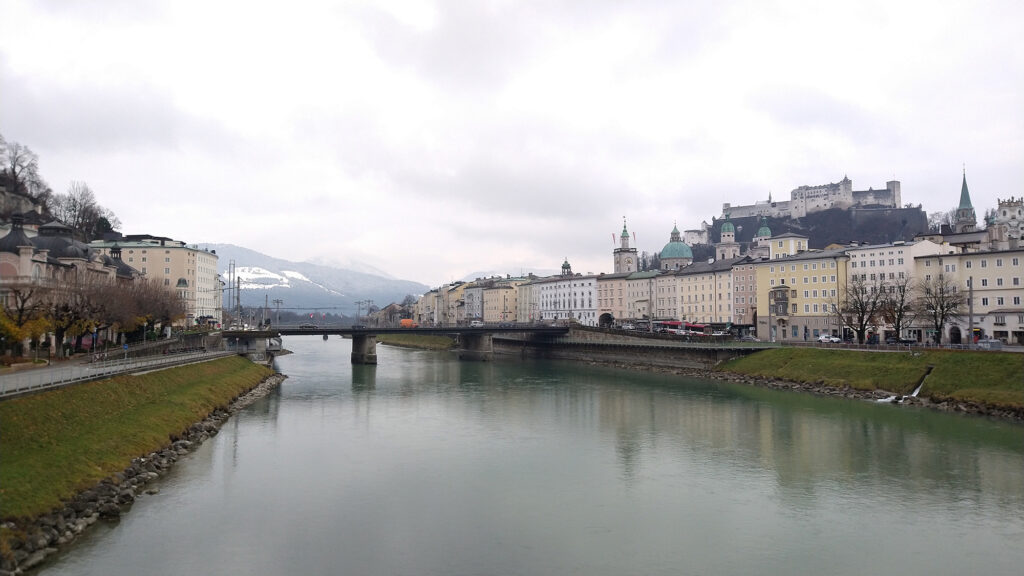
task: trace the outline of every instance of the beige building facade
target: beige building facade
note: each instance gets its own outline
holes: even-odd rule
[[[109,255],[112,251],[119,250],[123,261],[140,272],[147,279],[154,280],[183,299],[186,304],[185,326],[191,326],[201,321],[219,324],[222,320],[222,299],[223,291],[217,271],[218,258],[215,252],[204,250],[192,245],[167,238],[144,235],[130,235],[115,241],[93,241],[89,247],[102,254]]]

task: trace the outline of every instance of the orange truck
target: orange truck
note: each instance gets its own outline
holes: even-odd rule
[[[419,326],[411,319],[400,319],[400,328],[416,328]]]

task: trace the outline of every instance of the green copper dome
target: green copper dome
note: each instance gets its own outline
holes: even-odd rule
[[[728,233],[735,234],[735,228],[730,219],[730,214],[725,214],[725,220],[721,227],[720,232],[722,234]]]
[[[755,237],[771,237],[772,235],[770,228],[768,226],[767,221],[765,216],[762,216],[760,222],[760,226],[757,231]]]
[[[692,260],[693,256],[691,248],[685,243],[680,241],[681,242],[668,242],[660,253],[660,260],[670,259],[687,258]]]
[[[681,240],[681,236],[675,224],[670,235],[670,242],[664,247],[659,256],[661,260],[668,259],[672,259],[687,258],[692,260],[693,257],[691,248]]]

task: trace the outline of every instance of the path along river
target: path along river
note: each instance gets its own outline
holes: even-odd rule
[[[212,574],[492,575],[756,574],[1019,574],[1024,562],[1024,426],[976,418],[656,374],[565,363],[500,359],[492,363],[461,363],[446,353],[378,347],[378,367],[349,365],[349,340],[291,337],[284,344],[295,353],[276,361],[288,378],[279,389],[230,420],[219,434],[183,460],[158,485],[160,493],[139,499],[118,524],[103,524],[42,569],[45,575]]]

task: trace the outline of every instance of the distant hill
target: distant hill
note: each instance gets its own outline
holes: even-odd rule
[[[372,300],[375,305],[383,307],[392,302],[401,302],[407,294],[418,296],[430,289],[425,285],[411,281],[397,279],[368,273],[305,262],[295,262],[268,256],[250,249],[229,244],[200,244],[205,248],[217,251],[219,271],[223,280],[227,282],[229,263],[234,260],[236,275],[240,279],[242,304],[246,306],[261,306],[276,299],[284,300],[281,309],[320,310],[353,315],[357,312],[357,301]]]

